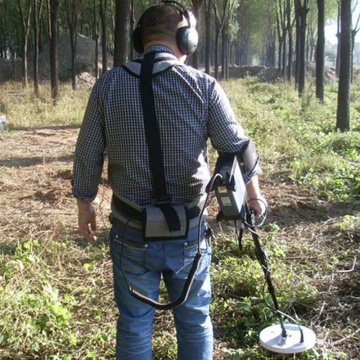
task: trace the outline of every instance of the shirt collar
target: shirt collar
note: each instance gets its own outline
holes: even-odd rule
[[[175,55],[173,51],[169,48],[163,45],[152,45],[144,51],[145,54],[151,52],[155,51],[158,52],[165,52],[169,53],[173,55]]]

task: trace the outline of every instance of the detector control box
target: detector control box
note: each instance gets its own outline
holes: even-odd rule
[[[215,173],[221,175],[220,179],[216,180],[214,189],[216,197],[221,209],[220,214],[221,219],[228,220],[245,220],[245,206],[246,188],[238,161],[236,155],[230,154],[221,154],[218,158],[215,169]]]

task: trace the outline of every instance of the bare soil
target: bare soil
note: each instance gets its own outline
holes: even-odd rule
[[[297,314],[305,319],[307,324],[315,330],[319,339],[319,348],[335,354],[342,351],[345,355],[333,359],[360,359],[360,285],[359,266],[356,259],[360,259],[360,229],[340,230],[335,224],[341,223],[345,214],[352,215],[359,211],[359,204],[339,204],[322,202],[309,190],[278,180],[282,177],[276,173],[268,177],[265,170],[262,180],[263,188],[269,203],[268,223],[275,223],[281,228],[276,235],[277,242],[295,247],[283,259],[301,275],[302,270],[309,280],[318,290],[317,298],[310,299],[308,304],[301,303],[292,305]],[[56,230],[59,236],[79,238],[77,231],[77,217],[75,203],[71,193],[72,161],[79,128],[75,127],[63,127],[59,126],[0,133],[0,249],[5,252],[13,250],[18,241],[41,237],[48,238]],[[111,192],[103,179],[97,199],[99,232],[104,238],[109,226],[107,218],[111,196]],[[214,225],[215,207],[210,205],[210,219]],[[218,350],[222,344],[217,344]]]

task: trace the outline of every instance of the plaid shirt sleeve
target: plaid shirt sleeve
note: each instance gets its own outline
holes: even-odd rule
[[[224,91],[216,80],[214,81],[212,90],[210,95],[208,119],[208,134],[213,147],[219,152],[232,153],[242,153],[246,148],[249,143],[249,138],[245,136],[243,128],[236,119],[235,115],[232,109],[229,101]],[[261,170],[258,164],[257,164],[252,171],[244,174],[243,175],[245,183],[249,182],[252,177],[261,173]]]
[[[103,108],[99,97],[101,80],[93,88],[87,107],[77,142],[74,159],[73,178],[73,196],[86,202],[92,202],[96,196],[102,172],[104,160],[104,151],[106,146],[104,126],[104,119]]]

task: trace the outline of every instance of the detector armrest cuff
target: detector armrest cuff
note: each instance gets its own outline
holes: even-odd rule
[[[238,162],[240,167],[241,172],[243,176],[245,184],[249,182],[252,177],[261,173],[261,170],[259,165],[260,161],[258,154],[257,156],[256,148],[253,142],[249,139],[248,143],[243,149],[241,153],[225,153],[219,152],[219,157],[231,157],[236,156]],[[216,173],[216,168],[215,171]]]
[[[236,154],[239,165],[243,175],[248,175],[252,174],[259,163],[259,157],[257,154],[255,145],[250,138],[248,143],[241,153]]]

